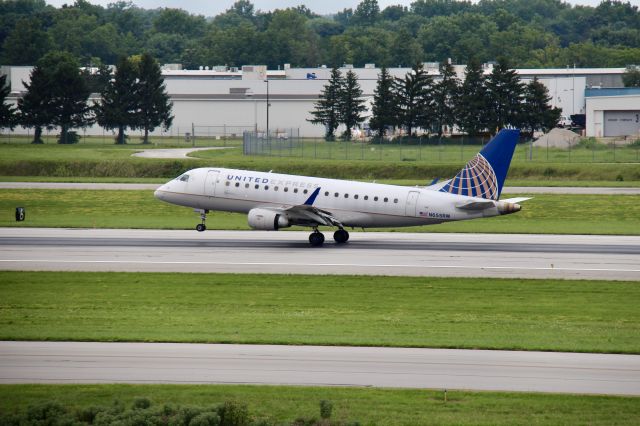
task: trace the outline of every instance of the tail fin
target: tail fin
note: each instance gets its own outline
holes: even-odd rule
[[[455,194],[495,200],[499,199],[520,132],[518,129],[503,129],[452,179],[439,190],[443,192],[447,192]]]

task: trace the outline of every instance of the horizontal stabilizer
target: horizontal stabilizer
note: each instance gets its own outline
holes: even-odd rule
[[[457,208],[467,210],[483,210],[488,208],[495,207],[495,202],[491,200],[483,201],[477,201],[474,200],[470,201],[466,201],[455,205]]]
[[[514,197],[516,198],[505,199],[501,199],[500,201],[508,203],[518,203],[532,199],[534,197]]]

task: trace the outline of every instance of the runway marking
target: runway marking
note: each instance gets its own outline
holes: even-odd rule
[[[231,266],[295,266],[318,267],[365,267],[388,268],[409,268],[432,269],[457,269],[480,270],[507,270],[530,271],[556,271],[579,272],[636,272],[640,273],[640,269],[589,268],[544,267],[508,266],[479,266],[457,265],[422,265],[400,264],[366,264],[344,263],[300,263],[278,262],[221,262],[199,261],[147,261],[117,260],[80,260],[20,259],[0,259],[0,262],[41,263],[72,264],[132,264],[155,265],[211,265],[222,266],[226,265]]]

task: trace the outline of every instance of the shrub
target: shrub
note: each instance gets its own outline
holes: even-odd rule
[[[74,131],[68,131],[67,134],[66,140],[64,139],[62,134],[58,135],[57,143],[62,144],[77,144],[80,140],[80,136]]]
[[[220,426],[246,426],[249,422],[248,409],[246,405],[233,401],[226,401],[218,410],[218,414],[220,417]]]
[[[320,415],[322,419],[328,419],[331,417],[332,413],[333,406],[331,402],[326,400],[321,400],[320,403]]]
[[[94,423],[96,418],[104,409],[99,407],[91,406],[86,408],[81,409],[76,413],[76,417],[79,421],[87,423],[92,424]]]
[[[196,416],[189,422],[189,426],[216,426],[220,425],[221,420],[217,413],[210,412],[206,412],[200,414]]]
[[[132,406],[133,409],[146,409],[150,407],[151,403],[149,399],[147,398],[141,397],[143,398],[138,398],[134,399]]]

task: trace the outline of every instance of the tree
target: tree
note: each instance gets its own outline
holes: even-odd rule
[[[380,13],[379,5],[377,0],[362,0],[356,8],[350,21],[351,24],[367,26],[368,25],[374,25]]]
[[[13,129],[15,122],[15,108],[11,105],[5,103],[6,99],[10,92],[10,87],[6,83],[7,79],[7,75],[0,75],[0,128],[8,128]]]
[[[139,124],[139,109],[137,79],[137,73],[134,65],[131,60],[125,57],[121,57],[117,62],[115,74],[108,84],[105,87],[101,94],[101,100],[96,104],[95,109],[98,124],[108,129],[118,129],[118,135],[116,140],[116,144],[126,144],[126,138],[125,131],[127,127],[132,128],[137,128]]]
[[[149,131],[153,131],[157,126],[163,125],[166,130],[170,127],[173,119],[172,113],[172,103],[166,91],[159,64],[150,54],[144,53],[141,58],[139,65],[139,78],[137,86],[137,93],[139,100],[139,124],[140,128],[144,129],[144,144],[149,143],[148,138]]]
[[[517,126],[521,114],[522,96],[525,88],[515,70],[511,69],[506,58],[502,57],[494,67],[492,72],[487,80],[487,88],[490,101],[489,118],[489,130],[494,133],[507,126]]]
[[[396,123],[397,112],[396,111],[396,100],[393,91],[393,78],[389,73],[387,69],[383,67],[378,77],[377,85],[374,94],[372,109],[372,116],[369,122],[371,129],[381,138],[385,135],[385,129],[389,126],[394,126]]]
[[[343,138],[350,141],[352,136],[351,129],[363,122],[365,118],[362,114],[366,109],[362,95],[362,91],[357,79],[357,75],[350,69],[346,74],[340,95],[339,104],[340,102],[340,113],[341,121],[346,127]]]
[[[438,137],[441,137],[445,126],[452,128],[455,122],[455,114],[456,102],[460,87],[460,83],[456,76],[453,66],[448,61],[445,64],[441,65],[440,70],[442,76],[441,80],[434,84],[433,91],[433,107],[434,123],[437,129]]]
[[[331,72],[330,78],[327,83],[323,88],[319,96],[318,100],[314,105],[314,110],[310,112],[314,118],[306,120],[314,124],[323,124],[325,127],[325,140],[334,140],[335,136],[335,132],[341,121],[340,97],[344,80],[340,72],[337,68],[333,68]]]
[[[45,55],[41,63],[51,71],[51,81],[53,86],[51,92],[52,124],[60,127],[60,138],[58,142],[63,144],[76,142],[75,138],[69,138],[68,132],[72,128],[85,127],[91,123],[91,109],[87,103],[90,92],[86,80],[82,77],[78,61],[67,52],[55,52]]]
[[[625,87],[640,87],[640,67],[636,66],[628,66],[625,71],[622,78],[623,79],[623,83]]]
[[[42,131],[43,127],[50,127],[51,120],[50,116],[51,112],[48,106],[49,99],[48,92],[51,86],[49,78],[43,67],[35,66],[30,75],[30,79],[29,83],[22,81],[27,91],[24,96],[18,99],[18,105],[19,111],[18,120],[21,125],[28,128],[34,128],[34,137],[32,141],[33,144],[43,144]]]
[[[487,94],[482,66],[477,59],[471,59],[468,64],[465,71],[465,78],[461,86],[457,104],[457,123],[461,129],[469,135],[475,136],[487,128],[487,111],[489,107],[487,98]]]
[[[536,77],[526,85],[524,89],[522,111],[521,119],[519,123],[522,129],[530,132],[531,137],[536,130],[548,131],[556,126],[561,114],[561,109],[556,107],[552,108],[549,103],[551,96],[549,96],[546,86],[539,82]]]
[[[68,135],[70,128],[85,127],[91,123],[91,111],[87,103],[89,95],[89,89],[85,79],[81,74],[78,61],[70,54],[66,52],[51,52],[42,58],[31,73],[31,82],[25,85],[28,93],[18,102],[21,113],[21,124],[30,127],[35,127],[34,143],[41,143],[41,132],[43,126],[60,126],[60,134],[59,143],[76,143],[75,138]]]
[[[38,19],[32,18],[24,18],[17,21],[15,27],[2,44],[2,60],[5,64],[16,65],[32,65],[51,49],[52,44],[50,36],[42,29],[42,24]]]
[[[412,135],[415,128],[424,126],[429,120],[429,110],[431,101],[429,91],[432,79],[426,72],[421,64],[417,64],[412,67],[412,70],[405,75],[404,79],[396,78],[394,82],[394,94],[398,104],[398,124],[402,125],[406,129],[408,137]]]

